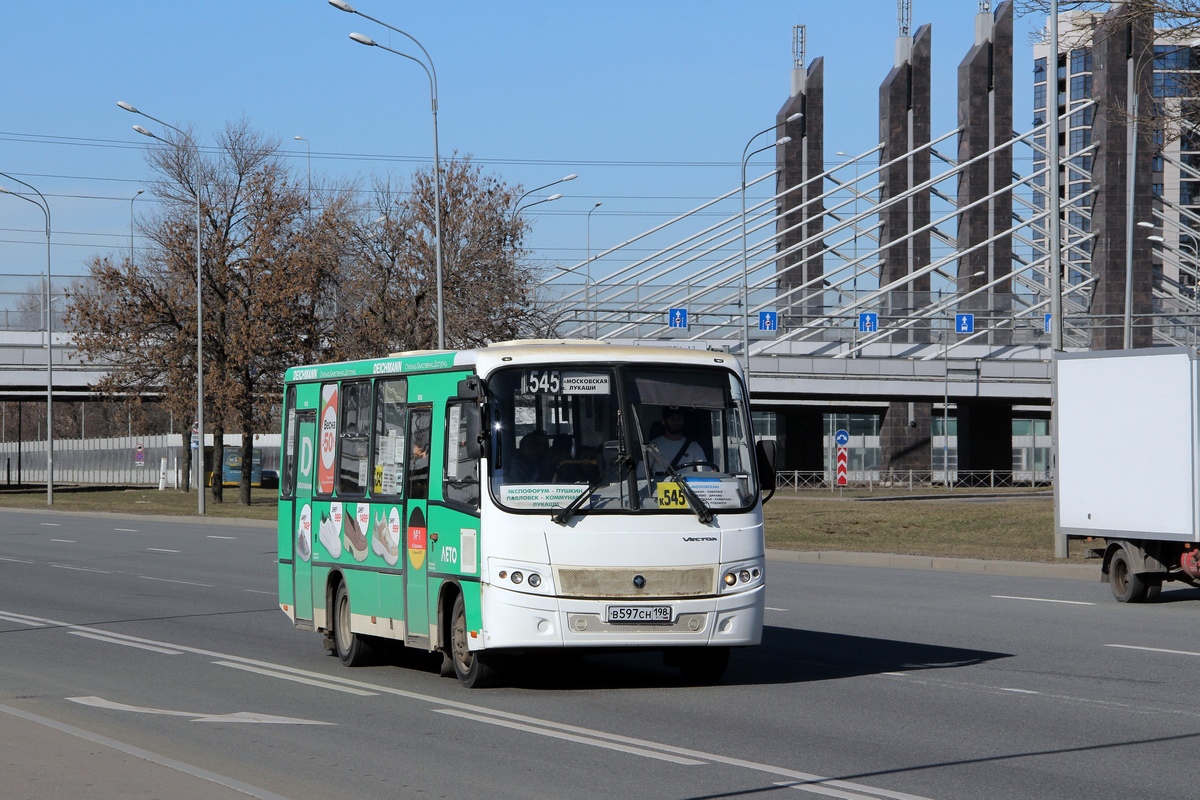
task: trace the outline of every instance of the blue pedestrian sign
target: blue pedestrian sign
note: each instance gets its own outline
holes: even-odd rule
[[[671,308],[669,311],[669,328],[676,329],[674,328],[684,329],[688,329],[688,310],[685,308]]]
[[[759,331],[777,331],[777,312],[773,311],[759,311]]]
[[[835,437],[835,441],[838,446],[847,446],[850,438],[848,432],[844,429],[840,429],[836,431]]]
[[[859,332],[876,332],[878,329],[878,314],[874,312],[863,312],[859,314]]]
[[[974,333],[974,314],[968,313],[962,313],[955,316],[955,333],[966,334]]]
[[[1052,314],[1048,312],[1044,314],[1044,333],[1051,333],[1051,326]]]

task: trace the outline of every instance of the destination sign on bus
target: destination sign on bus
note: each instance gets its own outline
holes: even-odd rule
[[[593,373],[577,371],[537,370],[529,370],[522,375],[521,394],[580,395],[610,395],[610,376],[606,373]]]

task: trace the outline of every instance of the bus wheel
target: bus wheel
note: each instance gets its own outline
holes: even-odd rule
[[[346,584],[342,582],[338,586],[335,597],[334,630],[334,639],[337,654],[342,663],[350,667],[364,666],[372,656],[372,647],[365,636],[353,633],[351,629],[351,608]]]
[[[468,635],[465,614],[464,598],[460,595],[456,598],[452,614],[451,641],[451,656],[455,673],[461,684],[467,688],[483,688],[492,684],[496,678],[496,671],[488,655],[478,651],[471,652],[468,647]]]
[[[675,654],[671,661],[679,670],[686,683],[701,685],[715,684],[720,682],[727,668],[730,655],[730,647],[711,646],[707,647],[686,648],[682,653]]]

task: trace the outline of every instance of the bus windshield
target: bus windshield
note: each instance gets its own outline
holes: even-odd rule
[[[616,367],[583,365],[570,368],[558,366],[509,368],[495,373],[488,379],[491,449],[489,484],[493,498],[501,506],[514,511],[554,511],[570,507],[573,512],[652,512],[697,513],[748,510],[758,499],[747,403],[742,385],[734,373],[722,368],[639,365]]]

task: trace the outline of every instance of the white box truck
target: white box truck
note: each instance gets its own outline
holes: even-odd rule
[[[1156,599],[1164,581],[1176,580],[1200,587],[1200,362],[1194,348],[1175,347],[1138,350],[1056,354],[1054,362],[1056,473],[1056,531],[1064,545],[1073,539],[1089,540],[1089,556],[1101,558],[1101,578],[1120,602],[1142,602]]]

